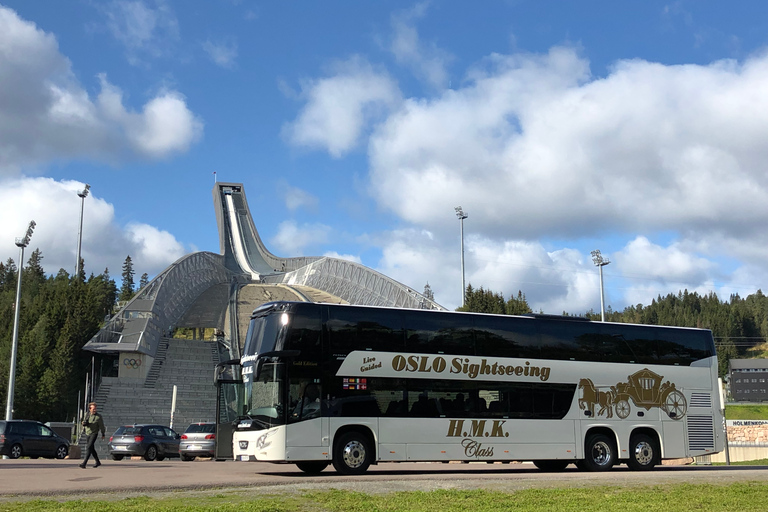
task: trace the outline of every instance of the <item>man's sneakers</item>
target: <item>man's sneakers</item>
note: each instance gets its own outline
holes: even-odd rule
[[[79,467],[83,469],[86,469],[86,464],[84,463],[80,464],[79,463]]]
[[[101,464],[102,463],[98,462],[92,467],[95,468],[99,468],[97,467],[101,466]]]

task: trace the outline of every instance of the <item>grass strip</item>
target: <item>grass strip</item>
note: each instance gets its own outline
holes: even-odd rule
[[[42,500],[0,504],[0,510],[32,512],[65,511],[90,512],[133,511],[195,511],[212,510],[226,512],[399,512],[403,511],[432,512],[562,511],[661,512],[694,510],[698,512],[715,511],[765,511],[768,506],[768,483],[748,482],[726,485],[686,484],[645,487],[601,487],[554,489],[528,489],[508,493],[483,490],[440,490],[428,492],[399,492],[384,494],[370,494],[340,490],[333,490],[258,496],[243,494],[237,491],[209,496],[152,498],[145,496],[113,501],[92,501],[78,500],[64,501]]]

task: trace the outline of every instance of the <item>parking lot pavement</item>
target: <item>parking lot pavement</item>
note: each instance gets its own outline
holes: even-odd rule
[[[118,462],[102,457],[102,466],[94,469],[92,460],[84,470],[79,467],[82,460],[75,459],[56,460],[40,459],[0,460],[0,495],[34,495],[41,496],[88,492],[101,492],[117,490],[138,491],[156,489],[175,489],[236,486],[249,485],[252,481],[256,464],[235,463],[230,461],[222,462],[207,460],[197,460],[190,462],[183,462],[175,459],[149,462],[137,458]]]
[[[747,481],[768,483],[768,466],[663,466],[647,472],[633,472],[623,465],[602,473],[581,472],[571,466],[563,472],[549,473],[539,471],[530,463],[493,464],[479,463],[460,464],[422,463],[386,463],[372,466],[366,474],[358,476],[339,475],[330,467],[319,475],[306,475],[291,464],[250,463],[204,459],[186,462],[176,459],[150,462],[137,458],[120,461],[104,460],[101,467],[80,469],[78,459],[52,460],[42,459],[0,460],[0,502],[41,497],[111,499],[140,494],[157,496],[182,490],[204,491],[231,488],[247,489],[247,493],[286,492],[309,489],[320,490],[334,488],[372,493],[417,490],[426,491],[437,489],[491,489],[509,492],[520,489],[547,487],[567,488],[599,485],[614,486],[648,486],[683,483],[700,484],[728,484]]]

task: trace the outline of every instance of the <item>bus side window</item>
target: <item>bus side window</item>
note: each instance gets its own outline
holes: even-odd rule
[[[432,354],[441,353],[459,355],[475,355],[475,348],[473,330],[467,318],[457,313],[443,313],[425,314],[421,311],[404,311],[406,330],[406,351],[413,353],[425,353]]]

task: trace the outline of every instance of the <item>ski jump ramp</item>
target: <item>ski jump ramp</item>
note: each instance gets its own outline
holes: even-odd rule
[[[140,368],[136,378],[145,377],[162,338],[178,327],[214,328],[221,333],[221,343],[232,356],[237,356],[245,332],[243,324],[253,308],[266,301],[284,299],[323,302],[344,302],[352,304],[445,310],[442,306],[413,289],[363,265],[342,259],[326,257],[278,257],[269,252],[258,234],[242,183],[217,182],[213,190],[213,199],[219,235],[220,253],[198,252],[183,256],[159,274],[129,302],[125,304],[85,346],[85,350],[99,353],[120,354],[125,353],[148,357],[142,373]],[[259,220],[265,220],[268,216],[262,215]]]

